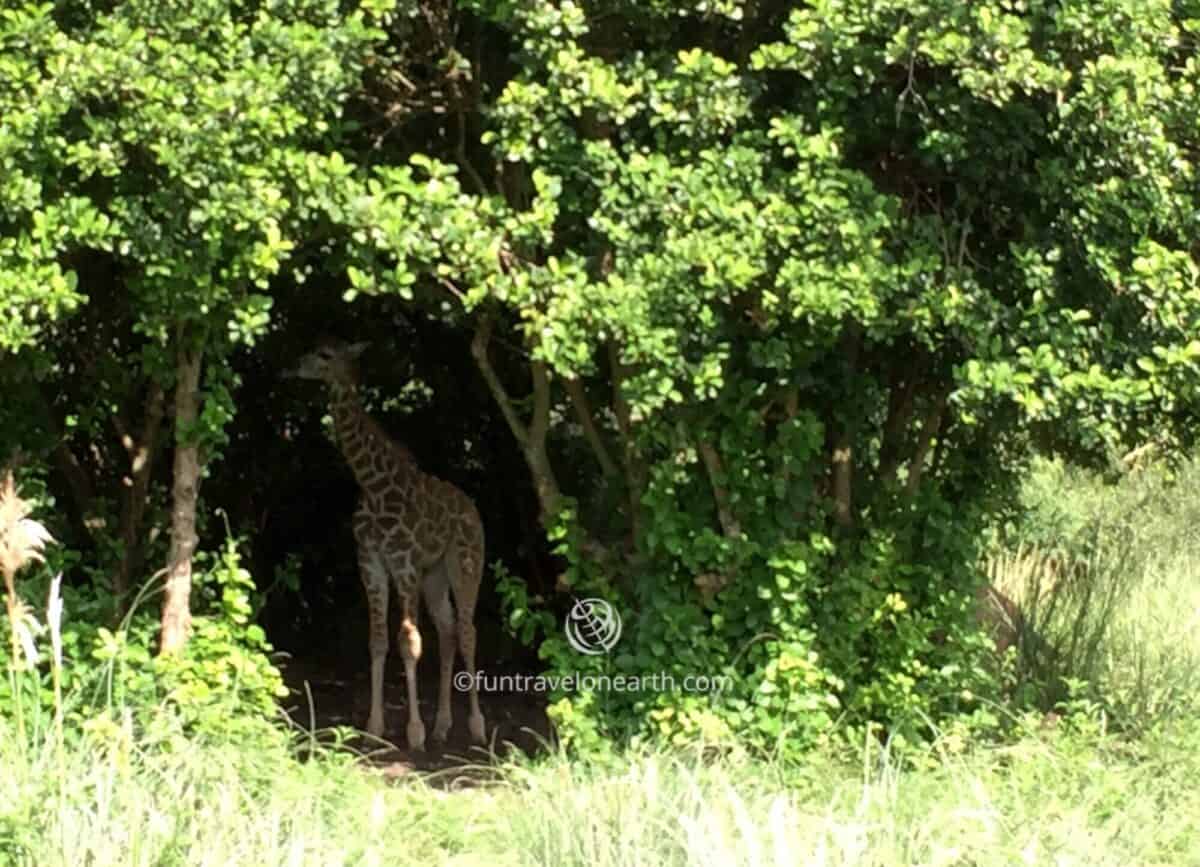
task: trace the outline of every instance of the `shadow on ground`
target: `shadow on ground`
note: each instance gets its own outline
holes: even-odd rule
[[[445,745],[429,741],[422,753],[407,750],[404,731],[407,720],[407,701],[402,666],[398,657],[391,657],[385,679],[385,744],[363,734],[348,743],[387,777],[400,778],[416,772],[456,785],[487,778],[489,766],[515,749],[529,756],[545,748],[551,737],[544,696],[527,692],[481,691],[480,702],[487,726],[488,747],[480,749],[471,742],[467,727],[467,695],[453,691],[453,725]],[[370,690],[367,666],[357,667],[326,658],[290,659],[281,664],[286,684],[293,693],[283,706],[294,722],[303,729],[317,731],[343,725],[361,730],[369,712]],[[432,730],[438,690],[436,652],[420,660],[420,711],[428,732]],[[488,670],[488,680],[495,685],[494,675],[530,673],[513,670]]]

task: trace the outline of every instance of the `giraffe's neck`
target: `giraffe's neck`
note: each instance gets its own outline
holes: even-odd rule
[[[404,484],[417,471],[412,456],[406,447],[390,439],[382,429],[367,413],[363,406],[357,385],[352,383],[339,383],[332,386],[331,397],[331,409],[337,439],[342,452],[360,486],[377,490],[381,482]]]

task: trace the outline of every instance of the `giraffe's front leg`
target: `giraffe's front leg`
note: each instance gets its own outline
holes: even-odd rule
[[[360,539],[359,548],[360,576],[366,593],[369,612],[369,632],[371,703],[367,726],[368,734],[380,738],[384,732],[384,715],[383,692],[385,667],[389,641],[388,630],[388,596],[389,588],[387,576],[377,552],[369,541]]]
[[[399,640],[405,667],[408,697],[408,722],[406,731],[409,748],[415,751],[424,750],[425,729],[420,716],[417,677],[417,666],[422,650],[421,636],[416,620],[419,602],[418,589],[414,587],[413,592],[403,600],[403,615],[400,628]]]

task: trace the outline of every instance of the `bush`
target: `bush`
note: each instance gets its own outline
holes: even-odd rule
[[[21,627],[33,649],[41,648],[35,663],[26,658],[11,666],[11,620],[4,621],[0,662],[10,674],[0,682],[0,713],[29,719],[35,735],[60,714],[72,732],[111,726],[121,713],[128,713],[138,729],[150,730],[161,725],[164,714],[184,732],[236,739],[272,732],[269,722],[278,718],[277,699],[287,694],[279,671],[269,659],[271,649],[262,628],[253,623],[253,580],[241,563],[236,541],[230,537],[216,555],[199,554],[195,559],[193,637],[179,656],[161,657],[153,652],[158,632],[157,614],[148,603],[155,596],[153,584],[147,584],[118,628],[106,627],[116,603],[108,592],[91,585],[80,587],[57,583],[50,575],[75,559],[71,552],[47,550],[47,562],[23,576],[17,588],[26,612],[36,611],[27,600],[50,600],[52,583],[61,599],[61,623],[47,631],[49,604],[24,620]],[[51,639],[58,640],[62,658],[56,658]]]
[[[800,756],[836,734],[856,740],[861,730],[884,730],[891,739],[917,743],[936,737],[937,724],[952,716],[969,720],[973,729],[994,731],[1000,722],[987,708],[1000,693],[992,642],[978,629],[973,596],[963,590],[959,572],[913,562],[917,535],[901,526],[868,535],[860,544],[836,550],[832,540],[817,533],[802,543],[778,534],[756,540],[754,558],[746,557],[736,577],[707,600],[682,571],[637,573],[617,587],[601,565],[576,554],[569,512],[557,533],[568,567],[564,575],[574,598],[599,597],[608,600],[625,620],[620,643],[607,655],[583,656],[572,647],[541,599],[532,599],[523,583],[506,574],[499,585],[515,635],[528,642],[537,641],[550,678],[591,675],[651,684],[641,691],[559,689],[551,694],[550,716],[563,743],[586,752],[604,751],[616,743],[665,743],[725,748],[735,741],[764,755]],[[971,556],[969,524],[956,529],[948,520],[927,534],[946,545],[945,563]],[[689,677],[721,678],[721,688],[703,694],[684,690]]]

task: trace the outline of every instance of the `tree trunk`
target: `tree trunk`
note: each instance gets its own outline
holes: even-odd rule
[[[192,579],[192,557],[197,543],[196,528],[197,505],[201,468],[199,445],[192,439],[199,412],[199,384],[202,362],[201,348],[181,343],[177,359],[177,378],[175,398],[175,444],[170,548],[167,567],[166,589],[162,610],[160,653],[165,655],[179,652],[186,642],[190,628],[190,595]]]
[[[103,529],[103,519],[95,514],[95,497],[90,474],[71,448],[65,433],[63,420],[45,383],[41,383],[38,392],[44,408],[46,424],[55,443],[53,458],[56,468],[65,481],[71,493],[78,528],[93,539],[97,530]]]
[[[635,550],[640,534],[641,498],[646,485],[646,471],[636,449],[631,412],[622,390],[629,371],[628,367],[621,361],[619,346],[613,341],[608,342],[610,377],[612,385],[612,410],[616,419],[621,441],[621,455],[627,489],[629,516],[629,550]]]
[[[114,581],[114,593],[117,597],[117,618],[123,617],[127,609],[129,590],[143,563],[144,549],[141,532],[154,465],[164,408],[164,391],[158,383],[152,383],[149,388],[142,431],[140,441],[134,443],[127,433],[121,437],[130,459],[130,474],[123,481],[127,488],[121,519],[122,553]]]
[[[890,386],[887,416],[883,427],[877,472],[877,481],[882,485],[887,485],[894,480],[902,460],[909,425],[912,415],[919,377],[914,365],[909,365],[896,373]]]
[[[834,421],[836,431],[831,456],[831,480],[834,504],[834,518],[839,526],[848,528],[854,525],[853,490],[854,480],[854,423],[849,417]],[[858,358],[862,340],[862,329],[858,323],[852,321],[845,327],[841,340],[841,352],[846,373],[846,382],[853,383],[858,366]]]
[[[925,464],[935,438],[940,428],[949,392],[949,388],[942,388],[934,396],[921,428],[916,448],[910,463],[908,478],[906,482],[906,496],[911,500],[918,492],[923,475]]]

